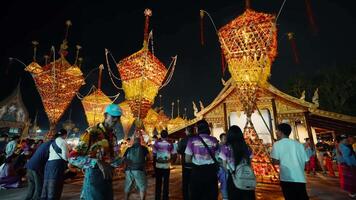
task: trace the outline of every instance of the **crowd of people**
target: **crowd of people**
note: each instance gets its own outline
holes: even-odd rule
[[[0,170],[0,186],[7,189],[19,187],[21,182],[27,179],[28,187],[26,199],[32,200],[41,199],[61,199],[65,177],[72,173],[83,172],[84,176],[80,198],[87,200],[113,199],[113,177],[115,173],[115,168],[123,169],[125,177],[124,186],[124,200],[130,199],[130,194],[134,192],[133,188],[137,189],[141,200],[145,199],[147,190],[147,169],[152,167],[155,180],[155,200],[169,200],[169,189],[170,173],[175,160],[180,160],[182,167],[182,200],[217,200],[220,193],[223,200],[233,200],[237,199],[250,200],[256,199],[256,180],[251,163],[254,153],[247,143],[240,127],[236,126],[231,126],[226,133],[221,133],[219,140],[212,135],[208,122],[203,119],[185,129],[186,136],[177,143],[170,140],[166,130],[148,140],[143,140],[144,130],[138,127],[131,138],[126,139],[119,145],[113,128],[120,119],[122,111],[118,105],[111,104],[106,107],[104,115],[104,121],[87,129],[80,137],[78,144],[71,150],[66,141],[67,131],[62,129],[54,133],[54,138],[49,138],[46,142],[40,141],[20,140],[19,136],[13,136],[4,148],[4,156]],[[318,141],[315,149],[309,137],[304,144],[289,138],[292,130],[290,125],[283,123],[276,126],[278,140],[272,145],[271,156],[273,164],[279,166],[281,189],[286,200],[293,199],[303,200],[309,198],[307,193],[305,172],[315,174],[318,165],[325,175],[327,170],[329,176],[339,175],[341,188],[349,192],[350,197],[355,197],[355,175],[356,163],[353,138],[341,134],[337,139],[334,152],[322,141]],[[334,158],[338,164],[337,174],[333,168]]]

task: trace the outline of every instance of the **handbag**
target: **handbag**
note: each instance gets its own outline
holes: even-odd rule
[[[209,153],[210,157],[213,159],[214,163],[214,167],[216,168],[216,172],[218,172],[220,164],[219,163],[213,154],[211,150],[205,142],[202,137],[198,136],[205,147]]]

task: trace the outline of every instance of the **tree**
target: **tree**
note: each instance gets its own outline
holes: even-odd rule
[[[316,88],[319,88],[319,97],[320,108],[326,110],[345,114],[356,115],[356,107],[354,103],[356,96],[356,90],[355,86],[356,80],[356,69],[355,65],[353,66],[339,67],[335,67],[330,69],[319,72],[313,75],[308,79],[304,76],[299,76],[291,82],[288,92],[294,96],[299,97],[302,91],[306,90],[308,94],[306,99],[311,99],[310,94],[312,94]]]

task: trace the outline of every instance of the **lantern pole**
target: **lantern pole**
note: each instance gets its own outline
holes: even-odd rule
[[[246,10],[251,8],[251,1],[249,0],[245,0],[245,6]]]
[[[172,105],[171,114],[171,119],[173,119],[174,111],[174,102],[172,102],[171,105]]]
[[[39,43],[36,41],[32,41],[34,53],[33,51],[34,55],[33,53],[33,62],[36,62],[37,46]]]
[[[103,68],[104,70],[104,66],[102,63],[99,67],[99,71],[98,82],[98,90],[101,90],[101,85],[102,73]]]

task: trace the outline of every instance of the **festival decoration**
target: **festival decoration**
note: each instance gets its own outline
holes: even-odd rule
[[[152,136],[153,134],[154,129],[155,129],[158,122],[159,115],[154,109],[150,109],[147,114],[144,120],[143,119],[143,123],[145,128],[146,133],[147,133]]]
[[[97,90],[94,86],[94,91],[89,95],[86,96],[82,99],[82,103],[84,108],[87,121],[90,127],[96,124],[104,121],[104,116],[103,114],[106,106],[112,103],[111,99],[107,96],[101,91],[101,83],[102,71],[104,68],[104,66],[100,64],[99,69],[98,86]]]
[[[227,62],[229,70],[236,86],[236,89],[239,94],[239,99],[247,118],[244,130],[244,135],[247,142],[251,147],[253,152],[254,157],[252,163],[256,176],[260,178],[260,181],[265,182],[267,177],[270,183],[278,180],[278,173],[270,161],[269,153],[260,139],[259,139],[251,119],[251,115],[257,108],[256,104],[258,99],[258,89],[266,84],[271,72],[271,66],[277,54],[277,30],[275,24],[276,19],[273,15],[257,12],[250,9],[249,1],[246,1],[246,11],[240,16],[221,28],[218,32],[220,43]]]
[[[250,117],[256,107],[257,93],[258,87],[266,84],[271,72],[271,65],[277,54],[277,30],[275,26],[275,18],[273,15],[257,12],[250,9],[247,9],[243,14],[221,28],[218,32],[220,43],[228,64],[228,68],[234,80],[238,90],[241,92],[240,100],[243,105],[245,113]]]
[[[318,28],[315,21],[314,15],[312,10],[311,1],[309,0],[305,0],[306,8],[309,22],[312,33],[315,35],[318,33]]]
[[[75,62],[72,66],[66,59],[67,53],[68,43],[67,39],[69,27],[72,25],[70,21],[66,21],[67,28],[66,35],[60,47],[59,55],[61,56],[57,60],[55,59],[56,55],[54,47],[51,48],[53,55],[53,62],[49,63],[42,67],[36,62],[36,56],[37,42],[33,42],[34,48],[34,57],[33,62],[28,65],[25,69],[26,71],[30,72],[35,82],[38,91],[41,97],[45,111],[49,119],[50,123],[50,127],[54,127],[65,111],[69,105],[76,93],[84,82],[80,68],[77,65],[79,51],[80,47],[77,45],[77,54]]]
[[[130,107],[127,101],[123,101],[123,102],[119,104],[119,105],[122,110],[122,114],[120,118],[120,119],[123,129],[125,136],[125,138],[127,138],[129,131],[135,119],[133,115]]]
[[[146,9],[144,13],[146,18],[144,33],[143,48],[137,52],[124,59],[119,62],[117,66],[121,77],[122,82],[122,86],[125,93],[125,98],[131,109],[133,113],[134,117],[144,119],[146,116],[148,111],[151,107],[158,92],[166,76],[168,70],[165,67],[148,49],[148,41],[149,39],[148,34],[149,18],[152,14],[151,10]]]

